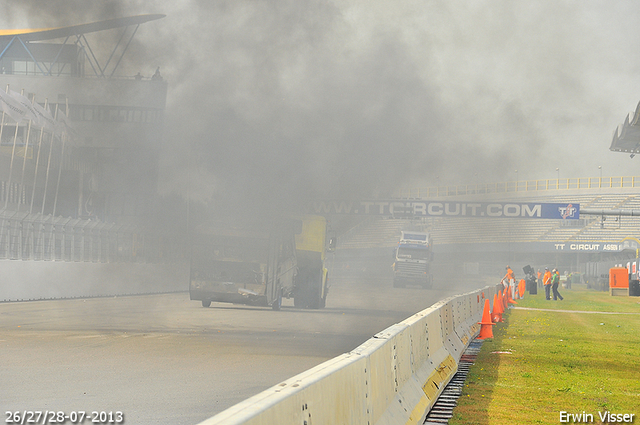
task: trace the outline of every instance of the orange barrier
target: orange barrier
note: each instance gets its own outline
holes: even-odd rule
[[[481,328],[477,339],[493,338],[492,326],[494,325],[491,318],[490,309],[490,303],[488,299],[485,299],[485,301],[482,318],[481,322],[477,322],[481,325]]]
[[[609,270],[609,285],[610,295],[613,296],[621,295],[628,296],[629,294],[629,270],[624,267],[614,267]]]
[[[526,281],[523,279],[521,279],[518,286],[518,290],[519,298],[521,299],[525,298],[524,297],[526,286]]]

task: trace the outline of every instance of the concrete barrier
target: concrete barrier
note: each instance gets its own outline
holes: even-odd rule
[[[57,298],[85,297],[111,295],[187,291],[189,280],[189,266],[188,262],[164,263],[103,263],[44,261],[0,260],[0,301]]]
[[[464,349],[478,333],[485,298],[492,300],[500,286],[493,286],[444,300],[382,331],[352,351],[323,363],[236,405],[201,423],[201,425],[242,424],[258,425],[289,424],[303,425],[334,424],[389,425],[423,423],[427,414],[457,370],[457,366]]]

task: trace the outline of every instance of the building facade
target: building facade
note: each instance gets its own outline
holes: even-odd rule
[[[102,64],[85,37],[84,32],[123,31],[123,35],[133,32],[143,23],[163,17],[163,15],[144,15],[56,29],[0,32],[0,90],[18,92],[48,110],[59,119],[66,114],[70,128],[66,137],[54,137],[27,119],[17,123],[6,116],[3,121],[0,150],[0,206],[12,210],[84,218],[96,218],[109,222],[134,221],[148,215],[155,202],[157,190],[158,160],[162,142],[164,112],[167,92],[167,82],[157,75],[153,78],[117,75],[117,65],[127,53],[120,42],[111,53],[102,49]]]

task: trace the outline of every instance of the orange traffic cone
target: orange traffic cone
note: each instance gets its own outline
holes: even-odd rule
[[[525,298],[524,297],[526,286],[526,281],[523,279],[520,280],[518,287],[519,298],[521,299]]]
[[[499,296],[497,293],[494,297],[493,307],[492,318],[493,322],[499,322],[503,321],[502,318],[502,311],[503,313],[501,297],[502,298],[501,292]]]
[[[514,300],[513,300],[511,295],[511,291],[509,289],[508,294],[508,298],[507,303],[510,304],[519,304]]]
[[[503,313],[508,310],[508,298],[507,292],[511,291],[510,290],[510,288],[506,288],[502,294],[502,298],[503,306],[502,304],[503,309]]]
[[[482,318],[481,322],[477,322],[482,325],[481,326],[480,332],[477,338],[478,339],[493,338],[492,327],[494,324],[491,319],[490,308],[490,303],[487,298],[485,301]]]

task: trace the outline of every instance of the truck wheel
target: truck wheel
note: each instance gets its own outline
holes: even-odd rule
[[[296,279],[296,288],[294,294],[294,307],[299,308],[308,308],[308,276],[306,268],[300,270]]]
[[[427,280],[422,286],[426,289],[431,289],[433,285],[433,277],[431,276],[429,276]]]
[[[405,286],[405,284],[395,279],[394,279],[393,283],[393,287],[396,288],[404,288]]]
[[[322,272],[318,273],[311,273],[308,286],[308,308],[313,309],[317,309],[322,308],[322,295],[321,297],[322,289]]]
[[[272,305],[272,309],[275,311],[280,311],[282,303],[282,289],[280,289],[276,298],[273,302]]]
[[[210,307],[211,303],[211,301],[209,300],[202,300],[202,305],[205,309],[206,308]]]

